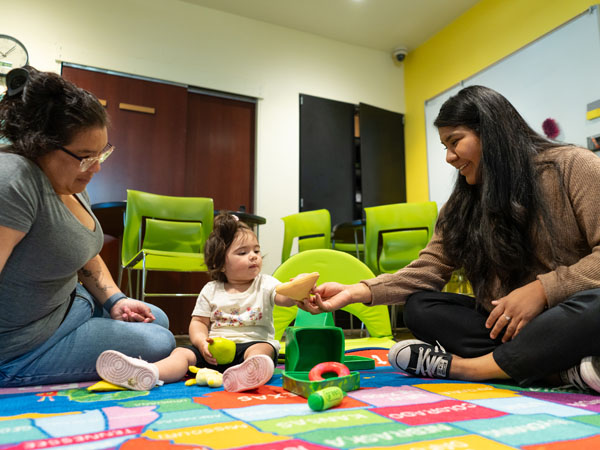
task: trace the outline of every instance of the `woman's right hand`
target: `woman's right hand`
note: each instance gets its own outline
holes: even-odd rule
[[[317,314],[337,310],[352,303],[360,302],[364,303],[370,301],[371,297],[370,289],[365,284],[361,283],[350,285],[346,285],[334,282],[326,282],[312,290],[313,296],[309,299],[304,299],[304,309],[313,314]]]

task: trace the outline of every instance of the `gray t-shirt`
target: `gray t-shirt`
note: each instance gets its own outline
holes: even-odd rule
[[[54,333],[62,321],[70,303],[70,295],[77,283],[77,271],[101,250],[103,243],[102,229],[94,216],[95,231],[89,230],[75,217],[57,195],[44,172],[34,163],[21,156],[0,151],[0,225],[26,233],[23,239],[15,246],[0,275],[0,363],[25,353],[39,346]],[[88,196],[85,191],[76,196],[91,215]]]

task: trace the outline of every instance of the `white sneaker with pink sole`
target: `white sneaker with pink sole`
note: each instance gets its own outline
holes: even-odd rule
[[[159,379],[159,374],[156,366],[141,359],[129,357],[117,351],[111,350],[106,350],[98,358],[96,364],[96,369],[100,377],[104,380],[118,386],[124,387],[131,390],[150,390],[157,385],[163,384]]]
[[[242,363],[227,369],[223,374],[223,385],[225,390],[229,392],[237,392],[254,389],[267,383],[271,378],[274,372],[274,364],[272,359],[266,355],[255,355],[248,358]]]

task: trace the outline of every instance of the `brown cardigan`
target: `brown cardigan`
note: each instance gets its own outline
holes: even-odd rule
[[[539,265],[527,276],[526,283],[539,279],[542,283],[550,308],[577,292],[600,287],[600,158],[588,150],[576,147],[561,147],[545,151],[537,157],[537,163],[540,167],[542,188],[555,224],[555,234],[552,238],[561,245],[556,247],[563,265],[557,265],[552,258],[548,245],[544,243],[548,236],[535,233],[533,238]],[[444,256],[441,236],[435,232],[432,240],[415,261],[393,274],[383,274],[373,279],[362,281],[370,287],[372,294],[372,305],[404,303],[409,294],[424,290],[440,291],[449,279],[456,266]],[[494,291],[494,298],[479,299],[489,312],[492,308],[491,301],[504,295],[498,285]]]

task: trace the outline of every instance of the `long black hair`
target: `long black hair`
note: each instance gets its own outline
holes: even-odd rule
[[[77,133],[89,128],[108,126],[109,121],[106,111],[94,95],[66,80],[57,74],[49,72],[41,72],[30,66],[11,70],[7,75],[8,90],[0,102],[0,135],[10,141],[7,151],[19,154],[35,161],[39,157],[71,142]]]
[[[564,145],[546,139],[531,128],[508,100],[496,91],[482,86],[470,86],[463,89],[444,103],[434,123],[437,128],[465,126],[477,134],[480,140],[482,152],[479,168],[480,184],[470,185],[459,175],[452,193],[436,226],[442,234],[445,254],[459,267],[463,267],[478,299],[490,299],[492,290],[499,287],[504,295],[520,286],[536,261],[532,241],[532,233],[537,225],[549,230],[554,229],[539,185],[535,159],[537,154],[551,148]],[[497,277],[501,286],[493,285]]]

